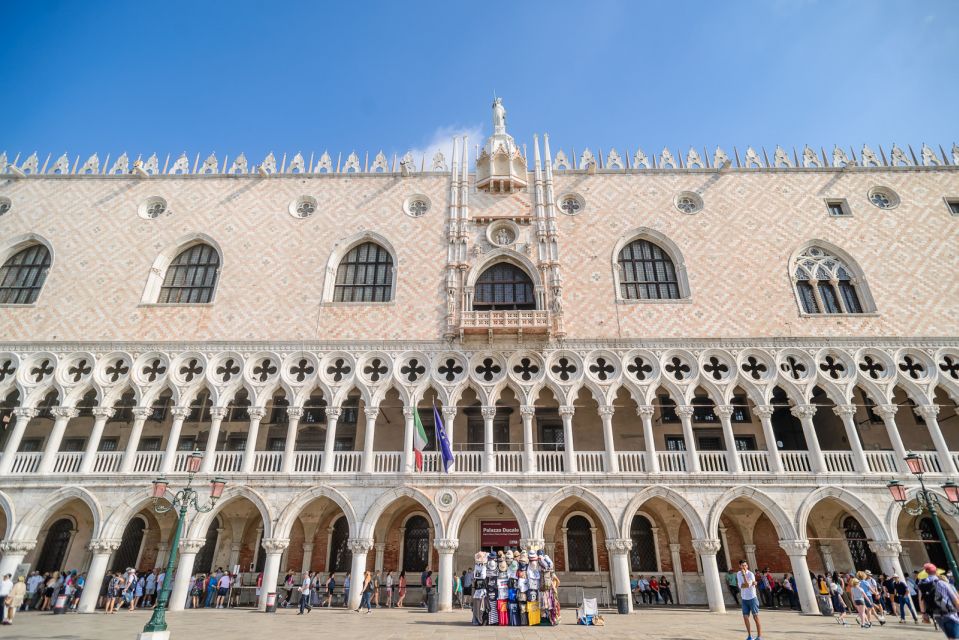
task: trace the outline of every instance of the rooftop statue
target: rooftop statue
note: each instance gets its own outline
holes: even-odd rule
[[[495,98],[492,106],[493,112],[493,122],[494,134],[506,134],[506,111],[502,103],[502,98]]]

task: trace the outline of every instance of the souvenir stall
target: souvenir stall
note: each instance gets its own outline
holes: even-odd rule
[[[476,552],[473,579],[472,624],[510,626],[556,625],[560,617],[560,607],[558,599],[558,580],[554,575],[552,559],[541,550],[508,548],[495,552]]]

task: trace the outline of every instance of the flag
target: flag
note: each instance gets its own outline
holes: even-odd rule
[[[423,452],[428,442],[428,439],[418,411],[414,407],[414,423],[413,446],[415,458],[415,467],[417,471],[422,471],[423,465]]]
[[[455,463],[445,428],[435,403],[433,406],[436,435],[438,447],[441,453],[444,469],[448,473]]]

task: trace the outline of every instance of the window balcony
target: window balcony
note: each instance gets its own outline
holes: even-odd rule
[[[548,311],[542,310],[508,310],[506,311],[462,311],[460,322],[460,333],[550,333],[550,315]]]

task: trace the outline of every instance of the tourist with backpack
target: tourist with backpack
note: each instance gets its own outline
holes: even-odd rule
[[[948,639],[959,639],[959,595],[954,587],[942,577],[945,572],[939,569],[932,563],[927,563],[922,567],[928,575],[919,581],[918,585],[920,596],[920,607],[924,620],[932,618]]]

